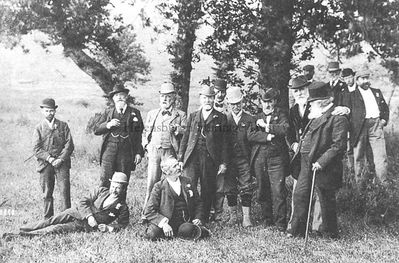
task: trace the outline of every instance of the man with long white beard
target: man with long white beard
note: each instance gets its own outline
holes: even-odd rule
[[[335,194],[337,189],[341,186],[342,182],[343,165],[342,160],[346,147],[348,127],[349,125],[347,118],[341,115],[333,115],[334,107],[331,91],[326,83],[320,82],[313,82],[309,87],[309,95],[308,102],[310,105],[309,122],[304,131],[293,159],[300,158],[301,165],[297,183],[293,195],[293,213],[290,228],[287,230],[288,236],[304,236],[305,234],[312,182],[313,172],[316,172],[315,181],[315,189],[320,201],[322,224],[319,229],[319,234],[327,237],[334,238],[338,238],[338,231]]]

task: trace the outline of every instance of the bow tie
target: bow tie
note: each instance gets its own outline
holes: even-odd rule
[[[166,115],[171,116],[171,112],[166,110],[165,110],[163,111],[162,112],[162,116]]]
[[[223,103],[219,103],[215,102],[215,107],[221,108],[225,105]]]

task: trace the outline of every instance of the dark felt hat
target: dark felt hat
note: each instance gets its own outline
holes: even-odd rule
[[[331,97],[331,92],[330,88],[326,83],[322,82],[312,82],[309,86],[309,93],[308,102],[314,101],[317,100],[321,100],[326,99]]]
[[[333,62],[329,62],[328,65],[327,69],[329,72],[333,72],[338,71],[340,70],[339,63],[338,61],[331,61]]]
[[[40,108],[47,108],[54,109],[58,108],[58,105],[55,104],[55,100],[51,98],[45,98],[42,102],[40,106]]]
[[[292,79],[292,81],[291,86],[288,87],[291,89],[298,89],[306,86],[310,84],[305,76],[301,75],[297,77]]]
[[[277,89],[269,88],[265,90],[262,90],[261,92],[261,96],[260,96],[263,101],[269,101],[280,98],[279,97],[279,91]]]
[[[191,223],[185,222],[179,226],[177,236],[182,239],[187,240],[197,240],[201,237],[202,233],[202,230],[200,226],[195,225]]]
[[[112,98],[115,94],[119,93],[124,92],[127,94],[129,93],[129,89],[125,88],[123,84],[119,83],[120,84],[116,84],[113,88],[113,90],[109,93],[109,97]]]
[[[306,64],[303,68],[303,71],[314,71],[315,68],[314,65],[309,64],[307,66]]]
[[[213,82],[213,88],[221,91],[225,91],[227,88],[227,81],[223,79],[215,79]]]
[[[355,75],[355,72],[350,68],[344,68],[341,73],[341,75],[342,77],[353,76]]]

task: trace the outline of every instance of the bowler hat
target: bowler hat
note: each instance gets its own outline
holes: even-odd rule
[[[185,222],[179,226],[177,236],[182,239],[187,240],[197,240],[201,237],[202,233],[202,230],[200,226],[195,225],[191,223]]]
[[[173,84],[172,83],[168,83],[166,82],[161,85],[159,93],[162,94],[167,94],[174,93],[176,92]]]
[[[340,62],[334,61],[328,63],[328,67],[327,68],[329,72],[333,72],[338,71],[340,70],[339,63]]]
[[[305,76],[301,75],[297,77],[292,79],[292,82],[290,87],[288,88],[293,89],[298,89],[306,86],[310,84]]]
[[[221,91],[225,91],[227,88],[227,81],[223,79],[216,79],[213,81],[213,85],[214,89],[216,89]]]
[[[303,71],[314,71],[315,68],[314,65],[313,65],[307,64],[309,65],[305,65],[303,68]]]
[[[227,89],[226,94],[226,102],[234,104],[240,102],[243,98],[241,91],[242,90],[238,87],[231,87]]]
[[[370,75],[370,71],[368,67],[367,66],[363,66],[360,70],[356,72],[356,77],[369,77]]]
[[[353,76],[355,75],[355,72],[350,68],[344,68],[341,73],[341,75],[342,77]]]
[[[199,94],[201,95],[210,96],[215,96],[216,92],[215,94],[214,88],[206,85],[202,85],[201,88],[201,90]]]
[[[326,99],[331,97],[331,91],[329,87],[326,83],[322,82],[312,82],[309,86],[309,93],[308,102],[314,101],[317,100],[321,100]]]
[[[261,91],[261,99],[264,101],[270,101],[274,99],[278,99],[279,95],[279,91],[275,89],[271,88],[266,89],[268,90]]]
[[[55,109],[59,106],[55,104],[55,100],[51,98],[45,98],[42,102],[40,106],[40,108],[46,108]]]
[[[123,84],[120,83],[116,84],[113,88],[113,90],[109,93],[109,97],[112,98],[115,94],[119,93],[124,92],[127,94],[129,93],[129,89],[126,89]]]
[[[124,184],[128,184],[128,179],[126,174],[121,172],[115,172],[112,177],[113,178],[108,180],[111,182],[121,183]]]

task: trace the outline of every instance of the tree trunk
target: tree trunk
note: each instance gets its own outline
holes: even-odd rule
[[[64,46],[64,53],[66,57],[70,57],[75,64],[83,71],[87,74],[99,84],[100,87],[104,92],[106,96],[112,89],[115,84],[115,81],[112,76],[110,72],[100,63],[96,61],[84,52],[81,48],[71,47]]]
[[[279,106],[284,110],[288,110],[289,105],[288,92],[288,88],[287,88],[290,77],[291,62],[292,56],[292,51],[294,40],[292,29],[292,20],[294,7],[293,4],[293,0],[262,0],[262,18],[260,28],[262,28],[259,33],[261,34],[261,46],[258,53],[259,65],[260,72],[259,81],[262,89],[272,88],[280,90],[280,99]]]

